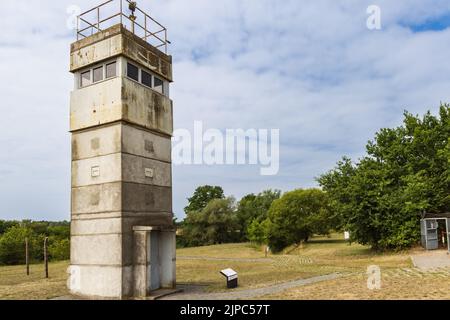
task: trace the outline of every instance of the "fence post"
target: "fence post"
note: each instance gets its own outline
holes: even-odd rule
[[[25,238],[25,252],[26,258],[25,256],[26,267],[26,271],[28,277],[30,275],[29,262],[29,247],[28,238]]]
[[[45,277],[48,278],[49,278],[48,265],[48,237],[46,237],[44,241],[44,254],[45,272]]]

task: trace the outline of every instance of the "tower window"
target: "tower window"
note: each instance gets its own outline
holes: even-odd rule
[[[81,87],[83,87],[87,86],[91,84],[91,72],[90,70],[83,73],[81,73]]]
[[[154,90],[162,94],[164,94],[164,90],[163,86],[164,84],[162,80],[156,77],[154,77]]]
[[[93,83],[98,82],[103,80],[103,66],[96,68],[93,71]]]
[[[141,80],[144,85],[151,88],[152,86],[152,75],[147,72],[143,70],[141,70]]]
[[[127,65],[127,76],[132,79],[136,81],[139,81],[139,68],[129,63]]]
[[[106,67],[106,78],[116,77],[116,62],[112,62],[114,63],[107,64]]]

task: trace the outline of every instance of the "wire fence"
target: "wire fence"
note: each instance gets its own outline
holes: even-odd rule
[[[0,261],[0,285],[5,278],[8,278],[22,276],[28,276],[38,274],[47,278],[49,278],[49,263],[50,259],[49,250],[49,237],[45,237],[42,242],[35,239],[31,240],[27,237],[23,242],[23,246],[11,246],[6,248],[2,248],[2,256],[3,261]]]

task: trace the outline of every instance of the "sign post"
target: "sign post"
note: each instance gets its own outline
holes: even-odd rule
[[[226,276],[227,284],[227,288],[229,289],[233,289],[238,287],[238,276],[237,272],[231,269],[225,269],[220,272],[225,278]]]

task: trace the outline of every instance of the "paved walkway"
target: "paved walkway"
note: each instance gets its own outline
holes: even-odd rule
[[[443,268],[450,267],[450,254],[445,250],[440,250],[436,251],[429,251],[421,254],[415,255],[411,257],[413,263],[416,268],[424,270]]]
[[[345,274],[334,273],[332,274],[305,279],[296,280],[265,287],[252,289],[239,290],[221,293],[193,293],[188,291],[175,295],[164,297],[159,300],[238,300],[242,299],[245,300],[260,297],[265,295],[274,294],[293,288],[324,281],[333,280],[345,276]]]

